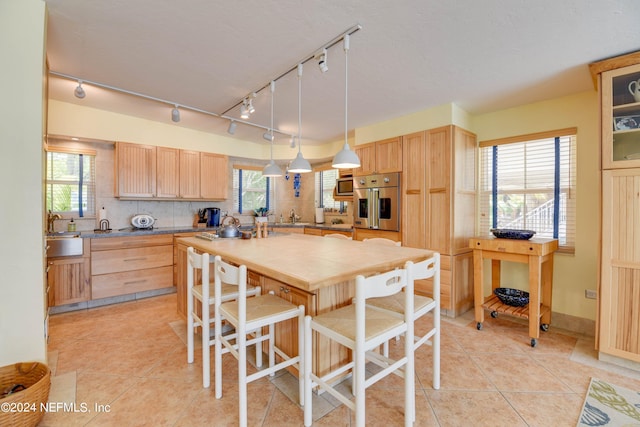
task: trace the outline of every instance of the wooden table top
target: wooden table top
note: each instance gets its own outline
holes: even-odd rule
[[[418,262],[429,258],[435,253],[430,250],[365,243],[361,241],[347,240],[300,234],[283,234],[261,239],[218,239],[209,241],[194,237],[178,238],[177,242],[214,255],[220,255],[224,260],[237,264],[245,264],[248,269],[278,280],[303,290],[312,292],[320,288],[353,279],[358,275],[365,276],[403,266],[408,261]]]

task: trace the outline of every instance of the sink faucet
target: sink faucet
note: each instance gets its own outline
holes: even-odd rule
[[[292,208],[290,212],[290,215],[291,223],[295,224],[296,222],[296,217],[295,210]]]
[[[47,228],[47,232],[52,233],[54,232],[54,224],[55,220],[61,220],[62,218],[63,217],[59,214],[52,214],[51,210],[48,211],[47,220],[48,227]]]

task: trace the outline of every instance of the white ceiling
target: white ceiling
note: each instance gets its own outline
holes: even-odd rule
[[[357,23],[363,28],[351,36],[349,55],[349,130],[452,102],[471,113],[483,113],[593,89],[588,63],[640,49],[640,3],[636,0],[449,0],[251,0],[231,1],[209,0],[45,0],[49,10],[47,54],[51,71],[220,114],[253,91],[260,89]],[[340,42],[328,50],[328,72],[322,75],[315,60],[306,63],[302,80],[302,134],[304,143],[322,143],[344,136],[344,53]],[[80,100],[72,96],[76,82],[55,77],[50,80],[50,98],[170,123],[170,106],[121,94],[85,84],[86,98]],[[295,71],[277,80],[275,99],[275,129],[297,135],[298,84]],[[228,121],[184,110],[179,126],[226,134]],[[256,111],[248,121],[270,127],[270,100],[268,88],[258,93]],[[239,125],[235,137],[259,141],[264,130]],[[277,143],[288,143],[288,137],[276,138]],[[240,117],[237,107],[227,115]]]

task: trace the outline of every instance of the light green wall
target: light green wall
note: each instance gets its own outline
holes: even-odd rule
[[[45,24],[45,2],[35,0],[1,0],[0,5],[0,50],[3,61],[0,89],[4,102],[0,103],[0,113],[3,123],[0,127],[0,139],[3,154],[0,158],[0,180],[6,184],[2,186],[3,207],[0,211],[0,224],[4,225],[0,247],[0,254],[2,277],[0,281],[0,366],[31,360],[46,361],[46,345],[44,335],[44,306],[43,199],[43,154],[42,147],[44,98],[43,81]]]

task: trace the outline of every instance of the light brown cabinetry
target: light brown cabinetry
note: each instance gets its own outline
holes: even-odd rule
[[[172,148],[161,147],[157,147],[156,152],[156,186],[157,192],[156,194],[158,198],[167,198],[174,199],[179,197],[180,193],[180,181],[179,177],[180,165],[180,150]]]
[[[210,153],[201,152],[200,155],[201,164],[200,165],[200,198],[207,200],[225,200],[228,196],[228,160],[227,156]]]
[[[87,301],[91,299],[91,270],[89,254],[89,239],[85,239],[84,243],[85,247],[84,256],[72,257],[47,258],[47,270],[48,306],[56,306]]]
[[[402,213],[402,245],[439,251],[442,255],[441,276],[441,308],[454,317],[466,311],[473,306],[473,264],[468,239],[474,236],[475,212],[475,163],[476,135],[465,130],[451,125],[403,136]],[[420,281],[416,283],[416,292],[431,296],[432,286],[429,281]]]
[[[150,198],[156,196],[156,147],[145,145],[118,142],[116,145],[115,163],[116,195],[122,198]]]
[[[173,200],[223,200],[227,198],[228,188],[228,158],[222,155],[195,151],[119,142],[116,145],[115,175],[116,179],[116,196],[122,199],[152,199],[157,198]]]
[[[128,294],[157,289],[167,288],[173,286],[173,234],[157,235],[103,238],[91,239],[91,261],[92,299],[96,299]]]
[[[640,332],[638,314],[640,310],[640,232],[640,146],[640,72],[640,51],[591,64],[590,68],[599,85],[601,113],[602,187],[602,225],[600,279],[598,301],[598,345],[601,357],[608,355],[640,363]],[[634,97],[632,90],[639,96]]]
[[[200,152],[187,150],[180,150],[180,170],[179,179],[180,197],[188,199],[197,199],[201,197],[201,178],[200,174],[201,166]]]
[[[402,162],[402,142],[400,136],[371,143],[359,145],[354,147],[355,153],[359,156],[361,163],[361,167],[353,169],[353,176],[359,176],[368,175],[378,173],[401,172],[403,167]]]

